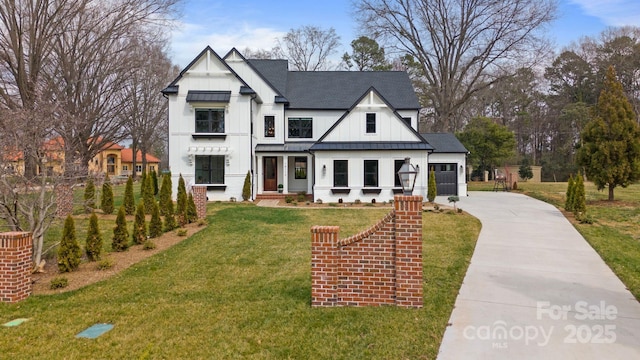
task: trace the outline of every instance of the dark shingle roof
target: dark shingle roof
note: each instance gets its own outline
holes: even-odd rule
[[[454,134],[450,133],[421,133],[420,135],[430,144],[434,147],[434,153],[468,153],[468,151],[460,141],[456,138]]]
[[[377,150],[430,150],[434,149],[428,143],[422,142],[321,142],[313,145],[309,150],[314,151],[348,150],[356,151]]]
[[[395,71],[368,71],[364,72],[350,71],[287,71],[287,60],[269,60],[253,59],[248,61],[278,92],[288,100],[290,109],[329,109],[344,110],[349,109],[360,96],[371,87],[376,88],[396,110],[409,109],[419,109],[420,107],[409,77],[405,72]]]

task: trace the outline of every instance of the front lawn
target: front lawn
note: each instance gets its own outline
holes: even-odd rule
[[[216,203],[209,205],[208,227],[165,252],[154,256],[108,280],[76,291],[58,295],[34,296],[18,304],[0,304],[0,324],[18,318],[30,318],[23,325],[10,328],[0,327],[1,358],[156,358],[367,359],[434,359],[480,230],[480,223],[470,215],[424,212],[424,308],[416,310],[391,307],[363,308],[310,308],[310,226],[315,225],[341,225],[341,237],[356,233],[372,224],[390,209],[297,209],[263,208],[245,204]],[[75,339],[76,334],[96,323],[114,323],[114,329],[95,340]]]

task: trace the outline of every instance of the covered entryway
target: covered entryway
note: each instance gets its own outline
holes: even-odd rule
[[[455,163],[448,163],[444,164],[430,164],[430,169],[434,169],[437,188],[437,196],[452,195],[458,195],[458,191],[457,164]]]
[[[277,191],[278,180],[277,177],[277,157],[263,157],[263,163],[264,175],[263,177],[264,191]]]

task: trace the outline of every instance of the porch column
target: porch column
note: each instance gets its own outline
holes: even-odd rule
[[[289,193],[288,184],[288,162],[289,156],[287,155],[283,155],[282,179],[283,189],[283,193]]]

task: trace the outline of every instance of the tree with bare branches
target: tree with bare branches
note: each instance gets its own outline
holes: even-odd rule
[[[417,69],[422,105],[433,110],[434,131],[451,131],[460,130],[462,124],[457,117],[461,109],[470,97],[504,77],[512,75],[517,69],[532,66],[547,53],[547,43],[540,32],[554,19],[556,0],[461,0],[457,1],[439,0],[358,0],[355,5],[359,23],[365,31],[389,43],[387,47],[411,56]]]
[[[292,29],[281,39],[277,40],[277,45],[272,51],[276,58],[288,59],[292,70],[301,71],[315,71],[328,70],[330,63],[328,57],[335,53],[340,45],[340,37],[336,34],[335,29],[331,28],[327,30],[321,29],[320,27],[307,25],[296,29]]]

